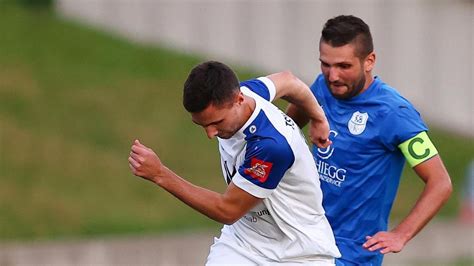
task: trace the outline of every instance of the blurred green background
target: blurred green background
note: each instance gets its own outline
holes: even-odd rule
[[[137,138],[155,150],[169,167],[193,183],[221,192],[226,188],[220,169],[216,141],[208,140],[203,130],[193,124],[181,104],[182,85],[192,67],[205,59],[159,48],[135,44],[105,33],[59,19],[49,7],[50,1],[0,1],[0,240],[20,240],[70,238],[124,234],[143,234],[190,230],[217,230],[220,225],[199,214],[160,189],[132,175],[129,170],[127,159],[132,141]],[[433,127],[430,134],[444,161],[454,183],[454,194],[436,219],[457,219],[466,166],[474,155],[473,139],[462,137]],[[423,186],[421,181],[410,169],[406,168],[391,219],[401,219],[413,205]],[[258,71],[234,67],[242,80],[264,74]]]

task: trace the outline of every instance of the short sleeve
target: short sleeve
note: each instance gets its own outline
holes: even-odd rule
[[[322,89],[321,84],[324,84],[324,76],[320,74],[317,77],[313,83],[310,87],[310,89],[314,96],[317,98],[318,102],[323,98]]]
[[[246,154],[243,164],[239,167],[237,176],[236,174],[233,179],[234,184],[251,194],[260,198],[265,198],[269,196],[279,183],[288,169],[293,165],[295,158],[292,150],[287,142],[278,142],[274,139],[269,138],[267,139],[262,139],[249,142],[246,148]]]
[[[244,81],[239,84],[241,85],[239,86],[248,88],[250,90],[266,100],[272,102],[275,97],[276,93],[276,89],[274,84],[269,78],[265,77],[259,77],[261,78]]]
[[[411,104],[407,103],[403,103],[389,111],[389,112],[385,118],[382,122],[380,129],[379,135],[382,139],[382,143],[391,150],[397,149],[400,144],[422,132],[428,130],[427,126],[423,121],[420,115],[414,108]]]

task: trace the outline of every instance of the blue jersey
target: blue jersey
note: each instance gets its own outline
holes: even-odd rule
[[[397,145],[427,129],[419,114],[412,105],[395,90],[376,77],[368,89],[359,95],[347,100],[338,100],[332,96],[327,86],[323,75],[319,75],[311,88],[327,117],[330,127],[330,138],[333,145],[324,149],[319,149],[313,145],[313,154],[321,180],[321,186],[323,193],[323,206],[335,234],[337,244],[342,255],[341,261],[346,265],[381,265],[383,257],[378,251],[371,252],[364,249],[361,245],[366,241],[365,237],[387,229],[389,214],[398,188],[399,182],[405,159]]]

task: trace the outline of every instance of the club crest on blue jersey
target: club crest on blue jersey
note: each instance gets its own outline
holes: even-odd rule
[[[272,163],[263,161],[256,158],[252,158],[251,161],[251,167],[244,170],[244,173],[249,175],[253,178],[256,179],[262,183],[264,183],[267,179],[270,173],[273,164]]]
[[[362,113],[358,111],[357,111],[355,112],[354,112],[351,118],[348,123],[348,128],[351,134],[355,135],[359,135],[363,133],[366,127],[366,124],[369,118],[368,113]]]

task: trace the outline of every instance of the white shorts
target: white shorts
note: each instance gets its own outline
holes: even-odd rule
[[[335,262],[334,259],[327,259],[315,260],[304,262],[275,262],[254,253],[229,241],[221,240],[226,237],[221,235],[220,239],[214,237],[214,244],[210,248],[210,252],[207,259],[206,266],[229,265],[229,266],[240,265],[268,265],[301,266],[301,265],[308,266],[334,266]]]
[[[218,238],[214,238],[214,244],[210,248],[210,252],[207,259],[206,265],[210,266],[213,265],[230,265],[228,266],[237,265],[264,265],[268,262],[262,257],[258,257],[244,249],[229,244],[224,241],[220,241]]]

